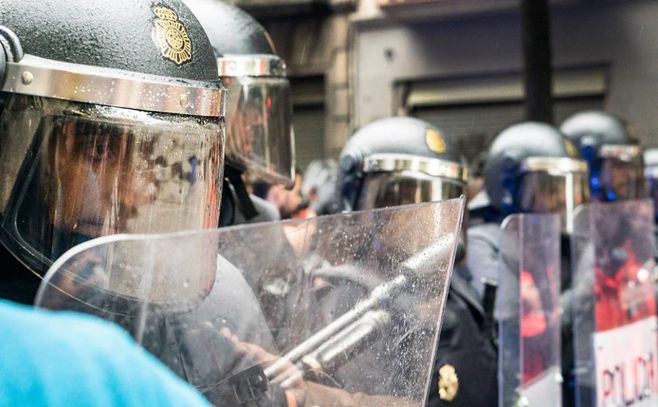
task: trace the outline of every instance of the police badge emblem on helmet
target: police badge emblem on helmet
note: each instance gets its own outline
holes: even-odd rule
[[[153,40],[155,44],[160,50],[162,56],[178,65],[181,65],[192,60],[192,45],[186,29],[179,19],[175,11],[168,7],[163,5],[156,5],[151,8],[156,17],[153,22],[154,23],[153,34]]]
[[[459,382],[456,370],[452,365],[448,364],[444,364],[439,370],[439,378],[438,382],[439,392],[440,399],[446,401],[450,402],[454,400],[458,392],[459,388]]]
[[[425,136],[425,140],[427,145],[430,150],[438,154],[442,154],[446,151],[446,147],[445,142],[442,137],[439,131],[432,128],[427,128]]]
[[[565,148],[568,156],[572,158],[578,158],[578,150],[574,143],[571,140],[567,139],[565,141]]]

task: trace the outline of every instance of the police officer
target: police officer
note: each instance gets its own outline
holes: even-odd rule
[[[483,293],[482,277],[497,279],[498,249],[498,239],[500,223],[508,215],[518,213],[559,213],[563,232],[568,233],[573,229],[573,211],[580,204],[587,202],[588,194],[587,164],[578,158],[578,153],[574,145],[555,128],[547,124],[535,122],[524,122],[505,129],[495,138],[490,147],[484,171],[486,191],[495,215],[488,218],[486,223],[469,228],[468,238],[468,263],[474,274],[473,284],[478,292]]]
[[[228,90],[226,160],[224,189],[220,226],[277,219],[276,208],[265,200],[247,193],[244,178],[248,173],[249,179],[266,182],[272,185],[292,186],[294,179],[294,148],[292,126],[292,105],[289,81],[286,74],[286,64],[277,54],[269,34],[253,17],[236,7],[217,0],[184,0],[188,6],[197,17],[208,35],[217,59],[220,80]]]
[[[348,142],[341,154],[338,180],[339,192],[344,208],[348,210],[360,210],[456,198],[466,193],[467,173],[464,161],[454,146],[446,138],[440,129],[428,123],[414,118],[398,117],[376,121],[357,131]],[[490,405],[497,395],[496,374],[496,352],[491,333],[480,299],[467,283],[472,276],[463,261],[464,246],[462,242],[451,283],[443,320],[437,359],[433,371],[429,405],[480,406]]]
[[[279,220],[281,216],[277,207],[266,200],[247,192],[245,179],[285,187],[292,186],[295,178],[294,165],[294,137],[292,125],[292,102],[285,62],[277,54],[268,32],[251,16],[235,6],[217,0],[184,0],[187,5],[197,17],[208,35],[216,57],[218,66],[217,76],[228,90],[226,118],[227,122],[227,134],[224,184],[219,227]],[[289,258],[294,255],[285,238],[274,239],[270,236],[261,237],[270,240],[271,251],[281,253],[272,269],[285,271]],[[249,281],[252,287],[259,287],[262,291],[255,293],[261,300],[279,302],[281,296],[275,289],[271,292],[256,281]],[[273,307],[264,308],[270,326],[277,326],[286,315],[273,315],[273,308],[283,312],[291,306]],[[244,272],[244,277],[249,280],[251,275]],[[252,242],[256,247],[262,242]],[[259,259],[253,259],[254,263],[259,264]],[[244,256],[250,256],[247,249]],[[280,247],[273,247],[276,242]]]
[[[590,184],[592,192],[592,201],[605,202],[621,202],[646,198],[644,163],[642,152],[635,129],[623,119],[602,111],[585,111],[573,115],[565,120],[560,127],[562,132],[577,144],[584,159],[588,161],[590,172]],[[602,209],[594,212],[594,216],[609,215],[604,219],[593,217],[592,221],[596,228],[596,244],[596,249],[584,250],[580,262],[585,265],[595,264],[594,274],[596,281],[596,307],[592,298],[576,299],[585,316],[588,312],[596,313],[596,327],[601,329],[611,327],[628,320],[639,313],[622,311],[615,295],[616,291],[627,284],[630,272],[639,269],[638,259],[647,259],[651,257],[652,248],[646,245],[646,236],[651,236],[653,225],[645,223],[646,216],[610,216],[609,212]],[[587,403],[586,398],[593,394],[586,384],[578,384],[586,389],[579,391],[580,402]],[[634,311],[646,310],[646,303],[639,297]],[[574,405],[569,396],[569,391],[565,391],[565,406]],[[598,286],[600,281],[611,281],[612,283],[602,289]],[[589,293],[590,286],[585,288],[584,293]],[[573,289],[574,293],[579,293],[580,289]],[[617,207],[617,210],[624,211],[623,207]],[[589,258],[597,255],[596,261]],[[596,311],[588,311],[591,306]]]
[[[642,150],[635,132],[631,126],[622,120],[608,113],[600,111],[587,111],[574,114],[565,120],[559,129],[577,145],[583,158],[588,162],[590,173],[590,184],[592,199],[598,201],[609,201],[638,199],[645,196],[642,156]]]
[[[654,195],[654,184],[653,171],[650,165],[645,171],[645,156],[650,162],[655,162],[655,156],[650,151],[644,156],[634,127],[622,119],[606,112],[600,111],[587,111],[573,114],[563,122],[559,129],[579,147],[582,157],[588,161],[591,196],[592,201],[608,202],[623,201],[641,199],[647,197],[647,192],[652,199]],[[651,226],[644,224],[638,224],[633,226],[640,229]],[[649,232],[645,233],[638,231],[638,235],[647,236]],[[637,248],[643,248],[642,244],[633,246]]]
[[[216,227],[219,216],[224,145],[224,91],[217,82],[217,63],[207,36],[194,16],[179,0],[148,1],[120,0],[116,2],[0,0],[0,81],[2,85],[0,124],[0,233],[3,269],[0,275],[0,296],[30,304],[39,281],[37,275],[42,275],[54,259],[76,244],[95,237],[119,233],[150,233]]]
[[[231,190],[236,192],[233,202],[237,203],[236,218],[225,221],[221,225],[240,223],[237,216],[245,217],[249,203],[240,200],[240,179],[244,172],[249,172],[251,176],[271,184],[286,185],[291,183],[293,176],[292,132],[290,122],[290,99],[288,82],[285,78],[285,66],[275,53],[267,32],[248,15],[233,7],[222,3],[199,0],[187,0],[187,3],[205,27],[218,57],[220,76],[229,91],[227,150],[227,174]],[[252,281],[252,286],[258,287],[257,295],[262,303],[271,304],[263,310],[271,327],[284,326],[279,322],[291,318],[288,312],[295,311],[295,294],[282,295],[276,287],[286,287],[286,292],[294,293],[296,288],[290,287],[283,274],[275,287],[272,283],[264,286],[257,281]],[[333,389],[321,388],[308,381],[308,390],[298,401],[305,399],[306,404],[331,405],[344,402],[350,405],[404,405],[404,400],[387,400],[350,394]],[[271,278],[277,269],[289,274],[287,260],[295,257],[291,246],[271,247],[274,243],[288,242],[285,238],[276,240],[269,236],[269,246],[273,252],[279,253],[280,264],[269,264]],[[275,339],[279,348],[287,348],[286,331],[282,331]],[[233,336],[238,343],[248,343],[249,339],[240,334]],[[221,214],[231,214],[223,201]],[[262,244],[256,243],[256,247],[267,247]],[[255,196],[248,199],[257,203]],[[247,279],[251,278],[248,272],[244,274]],[[232,170],[235,178],[229,177]],[[361,376],[360,381],[369,379]],[[261,259],[254,259],[257,264]]]
[[[160,2],[121,0],[117,3],[0,0],[2,87],[2,110],[0,114],[0,192],[0,239],[3,245],[2,296],[31,304],[40,277],[53,261],[72,246],[95,237],[120,233],[155,233],[218,227],[224,164],[225,132],[224,124],[225,90],[220,84],[216,56],[204,30],[190,10],[178,0]],[[141,342],[175,372],[202,390],[213,401],[230,401],[230,397],[215,394],[218,380],[226,376],[218,361],[234,362],[232,346],[215,333],[185,329],[185,323],[207,317],[236,322],[252,335],[261,333],[252,328],[266,326],[262,315],[245,312],[244,305],[257,302],[241,274],[227,263],[219,267],[215,288],[197,314],[181,315],[182,325],[165,324],[160,317],[149,321],[159,328],[147,331]],[[103,273],[102,264],[91,270],[66,292],[79,298],[97,293],[120,310],[118,322],[129,329],[135,324],[134,306],[141,300],[93,286],[93,273]],[[85,303],[72,301],[76,310],[103,314],[103,302],[93,311]],[[195,344],[209,336],[216,346],[195,353]],[[13,256],[28,267],[27,271]]]
[[[477,290],[483,292],[482,278],[496,279],[499,272],[500,250],[500,224],[505,216],[517,213],[559,213],[562,233],[562,289],[568,292],[561,297],[561,306],[564,310],[572,301],[569,293],[570,281],[569,233],[573,231],[573,217],[575,208],[589,199],[587,163],[579,158],[577,148],[556,129],[548,124],[533,122],[524,122],[505,129],[491,143],[485,168],[485,186],[492,208],[488,222],[469,228],[468,263],[474,273],[473,283]],[[497,315],[504,315],[519,306],[499,297],[496,306]],[[570,334],[570,311],[566,310],[562,314],[563,333]],[[563,347],[563,359],[573,361],[571,346],[567,345]],[[564,386],[573,386],[573,382],[567,377]],[[572,339],[563,337],[563,344],[569,344]],[[564,390],[566,395],[570,387]]]

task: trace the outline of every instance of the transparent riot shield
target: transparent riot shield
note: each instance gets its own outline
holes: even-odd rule
[[[653,253],[654,244],[653,225],[653,204],[649,201],[628,201],[619,203],[593,204],[580,208],[575,218],[572,244],[574,277],[573,282],[573,321],[575,361],[576,400],[578,406],[658,406],[658,338],[656,314],[656,292]]]
[[[50,268],[37,296],[37,306],[60,310],[74,310],[93,314],[122,325],[146,348],[187,381],[199,388],[211,402],[221,406],[352,405],[375,406],[422,406],[426,400],[444,303],[452,270],[464,204],[463,198],[441,202],[215,230],[151,236],[112,236],[89,241],[69,251]]]
[[[561,400],[559,296],[560,292],[560,223],[558,215],[540,215],[522,214],[509,216],[502,224],[499,264],[499,288],[496,314],[499,322],[499,406],[561,406]]]

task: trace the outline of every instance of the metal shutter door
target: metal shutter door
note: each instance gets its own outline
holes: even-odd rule
[[[325,122],[325,110],[323,106],[294,106],[293,122],[295,133],[296,166],[304,170],[309,163],[316,159],[321,159],[325,157],[324,144]]]
[[[413,111],[412,115],[436,125],[446,132],[454,141],[469,161],[473,159],[479,152],[487,149],[490,142],[500,131],[513,124],[522,121],[524,117],[524,106],[519,102],[454,106],[426,107]],[[595,109],[599,110],[603,108],[603,96],[563,99],[556,101],[554,108],[554,114],[555,122],[559,125],[567,116],[578,111]]]

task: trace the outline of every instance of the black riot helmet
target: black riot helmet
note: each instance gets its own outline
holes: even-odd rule
[[[0,0],[0,37],[2,80],[0,123],[0,239],[5,247],[33,271],[41,274],[55,258],[74,245],[97,236],[121,233],[153,233],[216,227],[219,214],[224,145],[223,101],[225,92],[217,80],[217,66],[213,50],[203,29],[188,8],[178,0],[118,0],[109,2],[80,0]]]
[[[510,127],[499,133],[490,146],[484,172],[486,189],[492,205],[503,215],[522,212],[535,213],[560,213],[563,231],[568,232],[572,230],[573,212],[576,206],[587,201],[589,193],[587,175],[587,163],[579,158],[576,147],[551,125],[537,122],[524,122]]]
[[[587,111],[574,114],[565,120],[559,129],[579,147],[582,157],[588,162],[590,171],[590,186],[593,199],[601,201],[610,201],[640,198],[644,196],[642,153],[635,131],[622,120],[608,113],[597,111]]]
[[[253,178],[259,178],[274,184],[292,185],[294,178],[294,144],[292,128],[292,105],[289,80],[287,79],[285,62],[277,56],[270,35],[253,17],[236,7],[217,0],[185,0],[186,4],[194,12],[206,31],[216,54],[220,79],[228,90],[226,159],[228,166],[241,172],[247,170]]]
[[[345,209],[356,210],[448,199],[458,197],[466,193],[467,176],[467,167],[454,145],[449,142],[439,128],[422,120],[408,117],[395,117],[376,121],[358,130],[350,139],[341,153],[339,166],[338,187]]]

